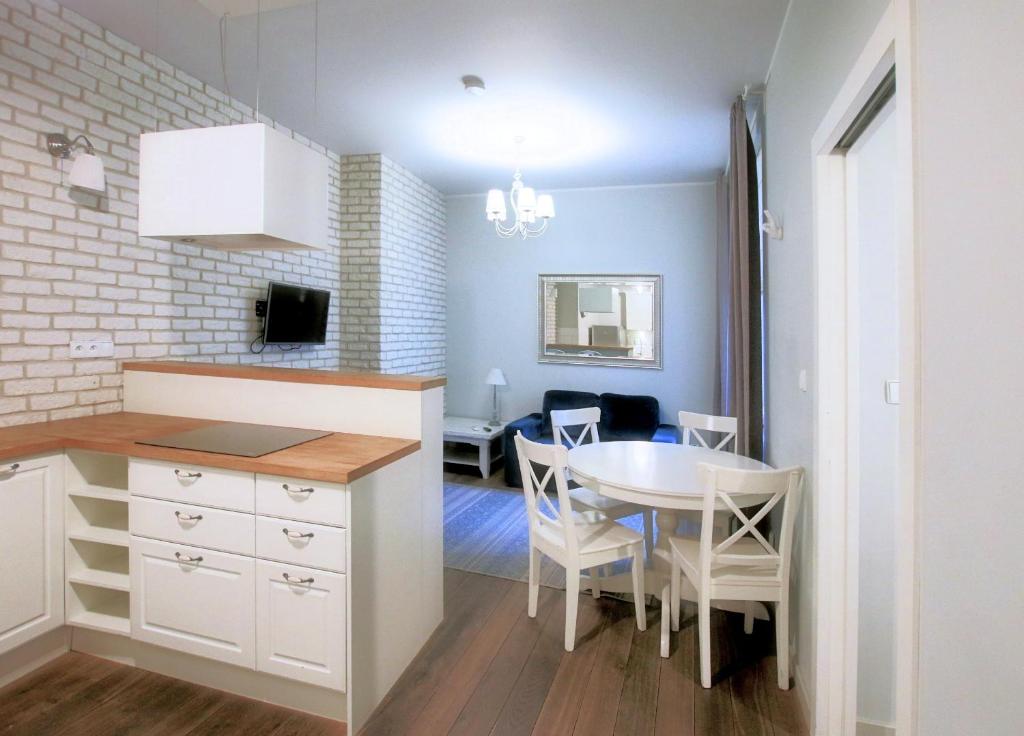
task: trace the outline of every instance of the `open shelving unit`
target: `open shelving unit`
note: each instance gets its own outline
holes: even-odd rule
[[[65,481],[66,487],[66,618],[68,624],[123,635],[130,634],[129,599],[128,457],[75,450],[66,453]]]

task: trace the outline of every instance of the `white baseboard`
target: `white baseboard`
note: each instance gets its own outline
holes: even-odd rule
[[[810,734],[815,734],[815,724],[813,708],[811,703],[809,694],[801,667],[795,659],[792,649],[790,659],[793,671],[794,686],[799,704],[803,713],[804,721]]]
[[[0,656],[0,688],[14,681],[69,651],[70,647],[70,630],[66,627],[61,627],[29,641],[14,649]]]
[[[856,727],[856,736],[895,736],[896,730],[894,725],[885,724],[867,720],[858,720]]]
[[[75,627],[70,649],[167,676],[269,703],[340,721],[346,721],[346,694],[207,659],[152,645],[109,633]]]

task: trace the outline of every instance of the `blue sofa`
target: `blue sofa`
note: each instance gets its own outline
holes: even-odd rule
[[[677,443],[681,440],[676,425],[660,423],[660,409],[658,401],[654,397],[625,395],[606,393],[599,395],[593,393],[562,390],[548,390],[544,395],[541,412],[532,413],[506,425],[503,438],[505,463],[504,477],[506,485],[523,487],[514,437],[520,430],[526,439],[552,445],[554,441],[550,417],[550,411],[594,407],[601,408],[601,421],[597,429],[602,441],[652,441]]]

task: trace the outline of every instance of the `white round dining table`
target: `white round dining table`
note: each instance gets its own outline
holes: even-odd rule
[[[701,511],[703,503],[703,492],[698,481],[698,464],[705,463],[734,469],[771,470],[770,466],[759,461],[729,452],[676,444],[639,441],[590,443],[568,451],[568,466],[575,482],[608,497],[651,507],[656,510],[657,537],[654,556],[648,569],[649,590],[661,590],[662,600],[669,595],[669,568],[671,557],[668,541],[670,536],[677,533],[681,512]],[[733,495],[731,499],[740,509],[766,502],[766,495]],[[661,625],[661,655],[666,658],[669,654],[669,623],[664,616]],[[717,607],[747,613],[748,609],[741,603],[712,601]],[[755,604],[752,611],[756,618],[768,619],[768,613],[764,604]],[[613,582],[602,579],[601,586],[607,590],[617,590]],[[719,501],[717,508],[725,510],[725,504]]]

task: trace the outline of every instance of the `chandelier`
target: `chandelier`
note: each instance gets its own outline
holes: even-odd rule
[[[544,194],[537,195],[533,188],[525,186],[520,169],[516,167],[509,198],[515,218],[514,224],[506,225],[504,223],[508,216],[504,194],[500,189],[493,189],[488,192],[486,207],[487,220],[494,223],[497,234],[504,239],[518,235],[523,239],[540,236],[546,231],[549,221],[555,214],[552,195]]]

